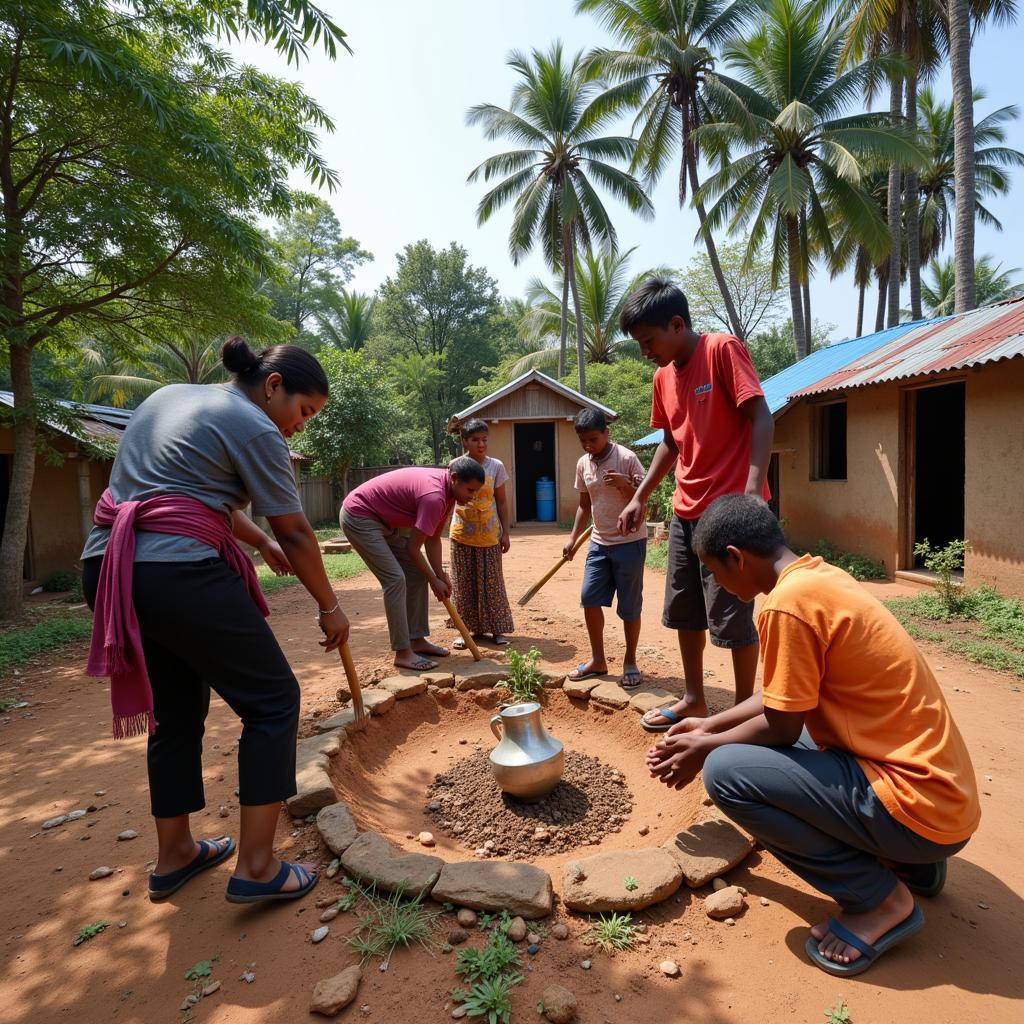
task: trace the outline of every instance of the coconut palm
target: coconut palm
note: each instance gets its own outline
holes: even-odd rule
[[[937,99],[928,88],[920,94],[919,127],[921,141],[927,155],[927,163],[920,176],[921,230],[922,255],[925,260],[934,257],[950,238],[955,202],[954,117],[952,105]],[[984,204],[984,200],[1010,194],[1010,168],[1024,166],[1024,152],[1004,146],[1009,124],[1020,116],[1018,106],[1012,105],[1000,108],[975,122],[974,129],[975,202],[974,211],[977,220],[1001,231],[1003,225]],[[973,93],[976,104],[986,96],[980,88]]]
[[[585,393],[585,345],[575,263],[576,251],[587,251],[598,241],[614,252],[617,247],[616,231],[595,186],[599,186],[646,219],[653,216],[652,204],[640,181],[608,160],[631,161],[637,144],[631,138],[601,135],[602,128],[615,116],[598,100],[602,89],[594,73],[584,66],[582,55],[566,56],[560,42],[554,42],[548,51],[512,52],[507,62],[519,77],[508,108],[485,103],[472,107],[466,116],[469,125],[481,125],[487,139],[510,138],[519,148],[491,156],[471,172],[468,181],[502,179],[482,197],[477,209],[478,224],[484,224],[498,210],[511,202],[515,207],[508,241],[512,261],[517,264],[539,241],[549,266],[564,273],[559,372],[565,374],[565,337],[568,326],[568,291],[572,293],[577,335],[577,361],[580,391]]]
[[[337,300],[330,303],[332,315],[318,314],[317,321],[322,337],[337,348],[355,351],[361,350],[371,335],[373,314],[376,303],[376,296],[369,294],[341,289],[337,295]]]
[[[654,184],[679,152],[678,197],[681,209],[686,202],[688,187],[697,194],[700,148],[693,132],[704,118],[703,84],[714,67],[716,49],[737,35],[763,5],[763,0],[577,0],[576,11],[593,13],[617,38],[623,49],[593,49],[587,60],[615,85],[604,96],[610,106],[636,110],[634,130],[639,133],[633,168],[642,172],[647,183]],[[707,216],[703,201],[695,203],[709,260],[734,334],[742,338],[742,324],[722,270],[713,235],[706,227]]]
[[[991,255],[985,254],[975,262],[975,291],[977,304],[980,306],[1017,296],[1024,292],[1024,282],[1012,279],[1011,275],[1020,274],[1020,268],[1002,269],[1002,264],[993,264]],[[932,278],[922,283],[922,294],[931,316],[945,316],[954,312],[956,291],[954,263],[952,259],[940,260],[933,258],[927,266]]]
[[[648,276],[670,273],[666,268],[653,268],[629,277],[627,266],[635,248],[620,254],[589,251],[580,255],[577,270],[585,350],[587,363],[613,363],[623,358],[641,358],[638,345],[630,339],[622,336],[619,327],[619,316],[628,295]],[[527,287],[527,310],[522,321],[524,338],[544,346],[522,357],[509,368],[508,375],[511,380],[532,368],[547,370],[557,368],[558,350],[555,346],[559,335],[561,306],[559,297],[561,282],[554,289],[538,278],[532,278]],[[575,317],[571,325],[575,329]]]
[[[883,162],[922,163],[923,155],[904,125],[893,123],[887,114],[867,113],[844,114],[848,107],[863,96],[888,64],[885,57],[871,58],[840,71],[845,26],[836,22],[826,24],[820,7],[791,0],[771,0],[764,21],[749,38],[728,44],[723,55],[739,77],[709,76],[706,87],[710,102],[719,112],[720,121],[696,129],[700,141],[718,155],[723,166],[704,183],[698,195],[716,201],[707,216],[712,229],[727,223],[731,232],[743,228],[749,231],[748,252],[753,253],[766,244],[772,253],[774,277],[779,278],[787,270],[798,359],[807,355],[809,330],[801,287],[807,282],[811,250],[817,250],[831,262],[836,249],[830,211],[842,210],[849,230],[875,260],[887,254],[890,241],[887,226],[864,183],[866,170]]]

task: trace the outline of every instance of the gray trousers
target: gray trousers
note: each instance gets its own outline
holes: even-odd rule
[[[872,911],[890,894],[897,883],[897,876],[881,859],[908,864],[933,863],[951,857],[966,845],[966,841],[948,845],[928,841],[894,819],[876,796],[854,756],[838,750],[819,751],[805,730],[796,745],[786,748],[731,743],[711,751],[702,772],[707,793],[722,812],[749,833],[800,878],[833,899],[848,913]]]
[[[415,566],[409,557],[406,548],[408,538],[395,529],[387,527],[374,519],[352,516],[343,508],[340,521],[345,536],[382,586],[391,647],[395,651],[408,649],[412,641],[429,635],[428,606],[428,584],[426,578]]]

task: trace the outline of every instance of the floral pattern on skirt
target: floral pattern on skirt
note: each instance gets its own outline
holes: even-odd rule
[[[450,545],[451,557],[451,575],[453,586],[453,602],[471,634],[509,634],[515,629],[502,571],[502,555],[500,545],[485,547],[475,547],[452,541]],[[445,625],[451,628],[455,625],[450,618]]]

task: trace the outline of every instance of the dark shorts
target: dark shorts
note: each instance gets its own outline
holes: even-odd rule
[[[744,602],[719,586],[710,572],[704,568],[692,547],[692,536],[698,520],[686,520],[673,515],[669,533],[663,625],[669,628],[700,631],[709,630],[712,644],[722,648],[738,648],[752,645],[759,640],[753,621],[753,602]]]
[[[624,621],[634,621],[640,618],[642,610],[643,582],[647,540],[643,539],[616,545],[602,545],[592,542],[587,553],[581,595],[581,607],[611,607],[613,595],[618,594],[616,613]]]

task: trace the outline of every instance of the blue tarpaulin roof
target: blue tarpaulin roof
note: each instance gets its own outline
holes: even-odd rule
[[[817,350],[763,382],[762,386],[769,409],[774,415],[786,407],[790,396],[829,376],[860,357],[889,342],[923,323],[938,322],[939,317],[936,321],[922,321],[902,324],[877,333],[836,343]],[[654,445],[661,443],[663,432],[659,429],[632,443],[637,446]]]

